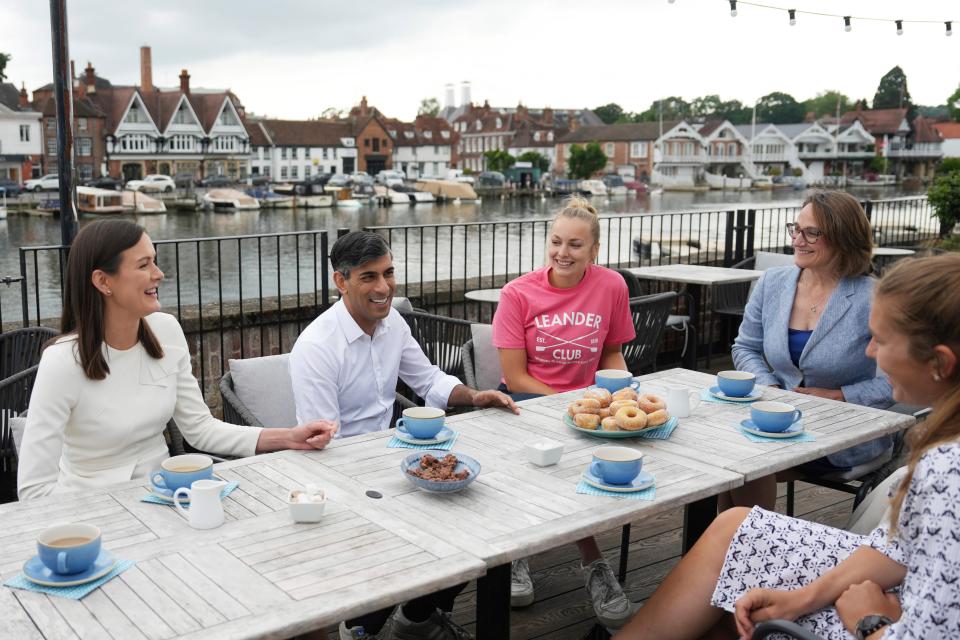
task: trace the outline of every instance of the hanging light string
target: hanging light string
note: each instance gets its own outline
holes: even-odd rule
[[[741,0],[727,0],[730,7],[730,15],[736,18],[738,5],[787,12],[790,26],[795,25],[797,20],[797,14],[831,18],[843,19],[845,31],[852,31],[852,21],[887,22],[895,25],[897,35],[903,35],[903,24],[941,24],[945,26],[945,36],[953,35],[952,25],[955,20],[932,20],[893,18],[886,18],[867,16],[855,16],[797,9]],[[671,4],[675,0],[668,0]]]

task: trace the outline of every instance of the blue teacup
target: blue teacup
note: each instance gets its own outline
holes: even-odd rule
[[[37,539],[38,555],[42,563],[54,573],[65,575],[80,573],[87,570],[94,564],[101,550],[101,533],[98,527],[88,524],[61,524],[46,529]]]
[[[733,370],[722,371],[717,374],[717,383],[719,388],[725,395],[733,397],[746,397],[751,393],[755,385],[756,375],[751,373]]]
[[[802,418],[802,412],[790,404],[772,401],[754,402],[751,406],[751,419],[758,429],[767,432],[783,432]]]
[[[397,420],[396,426],[405,428],[408,433],[417,439],[432,439],[440,432],[444,425],[445,411],[432,407],[412,407],[404,410],[402,417]]]
[[[611,369],[605,370],[598,370],[595,375],[595,382],[596,386],[604,388],[608,390],[612,393],[624,388],[631,386],[639,386],[634,383],[632,374],[628,371]]]
[[[639,474],[642,468],[643,456],[642,452],[625,447],[613,446],[603,446],[594,451],[593,460],[590,467],[590,472],[607,484],[625,485],[633,481]]]
[[[159,470],[151,472],[150,477],[152,484],[162,492],[171,494],[180,488],[189,488],[195,480],[211,479],[213,475],[213,460],[208,456],[200,454],[187,454],[170,457],[163,461]]]

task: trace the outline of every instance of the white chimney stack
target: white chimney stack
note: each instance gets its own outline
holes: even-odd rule
[[[453,83],[447,83],[445,86],[445,107],[453,108],[456,107],[455,102],[455,91]]]
[[[471,90],[470,81],[463,81],[461,87],[461,105],[466,105],[472,102],[471,95]]]

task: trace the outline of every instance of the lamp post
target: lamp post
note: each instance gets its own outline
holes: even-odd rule
[[[78,222],[75,201],[75,188],[73,170],[73,138],[72,131],[73,115],[72,84],[68,71],[69,52],[67,22],[66,0],[50,0],[51,39],[53,52],[54,94],[56,106],[59,192],[61,231],[61,244],[68,247],[78,232]]]

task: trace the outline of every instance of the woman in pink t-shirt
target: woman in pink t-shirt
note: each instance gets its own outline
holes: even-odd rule
[[[635,337],[626,282],[617,272],[594,264],[599,251],[600,226],[596,210],[584,198],[572,197],[553,220],[546,246],[546,266],[512,281],[503,288],[493,323],[493,344],[498,348],[505,386],[500,389],[520,399],[584,388],[593,384],[597,369],[627,369],[620,347]],[[586,582],[598,620],[608,627],[619,628],[629,619],[632,607],[594,538],[577,541],[587,578]],[[511,602],[513,606],[523,606],[534,602],[533,587],[526,559],[513,563],[511,578]]]

